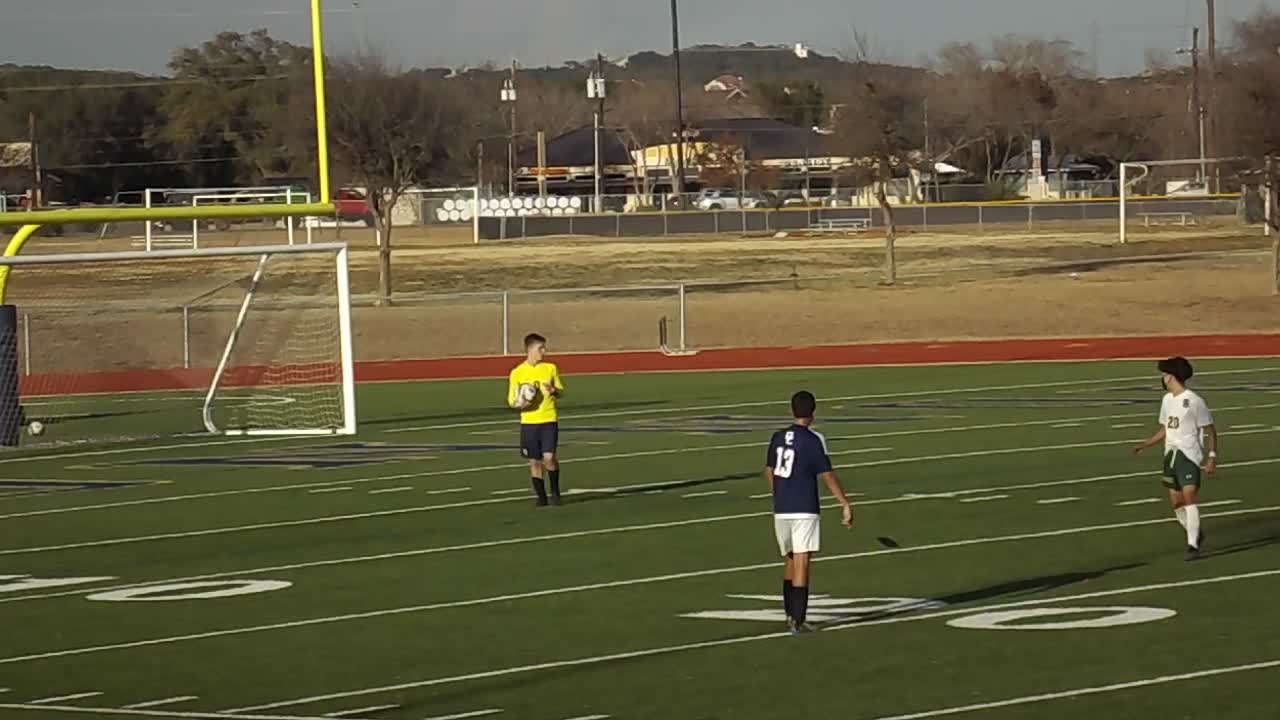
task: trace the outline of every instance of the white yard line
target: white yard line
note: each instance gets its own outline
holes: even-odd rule
[[[0,604],[4,603],[82,595],[86,593],[139,588],[165,584],[202,581],[380,561],[514,545],[638,531],[663,529],[771,516],[771,510],[707,517],[534,536],[530,536],[449,546],[440,546],[377,554],[263,567],[193,576],[171,578],[103,587],[79,587],[74,590],[0,598]],[[1137,472],[982,488],[974,488],[942,493],[919,493],[907,492],[897,497],[862,501],[859,506],[890,504],[938,499],[953,499],[965,496],[1103,482],[1148,476],[1150,471]],[[1280,458],[1228,463],[1221,467],[1228,468],[1280,464]],[[1165,502],[1156,497],[1141,502]],[[658,494],[664,491],[654,490],[643,494]]]
[[[488,716],[503,713],[504,709],[495,708],[468,712],[425,718],[424,720],[461,720],[478,717]]]
[[[713,491],[710,491],[686,494],[681,496],[684,498],[698,498],[716,496],[725,495],[729,494],[727,490],[717,490]]]
[[[322,716],[272,715],[240,713],[232,714],[217,712],[203,712],[147,709],[108,708],[50,705],[15,704],[0,704],[0,710],[12,710],[54,712],[91,715],[96,718],[115,716],[130,718],[168,718],[172,720],[329,720]]]
[[[174,697],[132,704],[123,706],[123,709],[143,709],[159,707],[193,701],[199,699],[198,696],[177,696]]]
[[[469,487],[443,489],[427,491],[426,495],[436,495],[460,493],[471,491],[473,488]]]
[[[1220,501],[1200,502],[1197,503],[1198,507],[1203,508],[1207,508],[1238,505],[1243,504],[1243,500],[1239,499],[1225,499]]]
[[[63,695],[28,701],[28,705],[38,705],[55,704],[63,702],[101,696],[105,694],[103,691],[95,691],[91,692],[85,692],[74,694]]]
[[[401,487],[388,488],[382,489],[370,490],[368,494],[373,495],[388,494],[408,492],[416,490],[417,488],[410,486],[403,486]]]
[[[359,689],[282,701],[226,711],[232,713],[261,711],[327,701],[387,693],[567,667],[578,667],[622,660],[671,654],[696,649],[742,644],[771,639],[790,637],[790,632],[775,632],[755,635],[565,660],[553,661],[460,675],[435,678],[378,687]],[[1130,587],[1070,596],[1049,597],[1026,601],[979,606],[940,612],[915,614],[881,620],[875,620],[826,628],[830,631],[893,623],[916,621],[961,614],[967,615],[1009,608],[1024,607],[1188,587],[1280,576],[1280,569],[1258,572]]]
[[[384,705],[370,706],[328,713],[323,717],[330,718],[339,718],[356,717],[367,714],[382,711],[396,709],[400,707],[397,703]]]
[[[115,538],[35,547],[0,549],[0,556],[22,555],[38,553],[208,536],[340,522],[475,506],[502,502],[521,501],[524,497],[502,497],[492,499],[347,514],[297,520],[224,527],[201,530]],[[859,468],[906,464],[972,457],[1017,454],[1129,444],[1128,440],[1088,443],[1079,443],[999,449],[909,457],[836,465],[838,469]],[[1238,433],[1223,433],[1224,437],[1275,431],[1269,430],[1245,431]],[[668,484],[678,484],[684,481],[674,481]]]
[[[343,492],[351,491],[353,488],[349,486],[340,486],[338,487],[333,487],[310,490],[308,494],[321,494]]]
[[[961,499],[960,502],[965,503],[979,503],[995,501],[1009,498],[1010,496],[1006,494],[998,494],[994,495],[984,496]]]
[[[1116,424],[1112,425],[1112,429],[1131,429],[1138,428],[1147,427],[1147,424],[1139,423],[1126,423],[1124,424]]]
[[[1156,498],[1146,498],[1120,502],[1114,504],[1121,507],[1160,503],[1164,503],[1167,501],[1160,498]]]
[[[821,398],[824,403],[900,398],[939,396],[992,392],[1100,385],[1119,382],[1152,381],[1152,376],[1148,374],[1139,376],[986,386],[951,388],[917,391],[843,396]],[[673,408],[640,409],[590,413],[575,415],[574,419],[587,419],[671,414],[760,407],[779,406],[779,400],[772,400]],[[509,419],[441,424],[389,429],[386,433],[399,433],[495,426],[510,423]],[[1265,367],[1201,372],[1197,376],[1252,374],[1278,371],[1280,367]],[[997,365],[1001,363],[983,363]],[[1056,422],[1063,422],[1060,417]]]
[[[1280,659],[1260,662],[1216,668],[1107,685],[1078,688],[1069,690],[1031,695],[997,701],[944,708],[907,714],[880,717],[875,720],[919,720],[1031,704],[1161,685],[1198,679],[1280,667]]]
[[[1036,500],[1037,504],[1046,505],[1050,505],[1077,502],[1082,499],[1078,497],[1062,497],[1060,498],[1052,498]]]
[[[365,484],[369,483],[520,469],[527,467],[525,463],[511,463],[388,475],[372,477],[190,494],[126,501],[0,514],[0,520],[165,503],[170,503],[251,494],[270,493],[313,488]],[[832,442],[837,442],[969,432],[1048,425],[1063,421],[1059,418],[1048,421],[1003,422],[975,425],[917,429],[827,438]],[[576,465],[585,463],[698,452],[710,452],[758,447],[760,441],[705,446],[681,447],[575,458],[572,463]],[[1280,407],[1280,403],[1215,408],[1214,412],[1220,415],[1227,412],[1275,408]],[[1081,418],[1077,420],[1088,421],[1145,416],[1150,413],[1142,412]],[[429,492],[431,494],[462,491],[470,488]]]
[[[244,635],[409,614],[448,608],[469,607],[595,590],[644,585],[661,582],[778,568],[777,561],[753,564],[589,584],[466,600],[401,607],[293,621],[212,631],[1,658],[0,666],[54,658],[95,654],[118,650],[164,645],[212,638]],[[949,541],[925,545],[817,557],[814,562],[828,562],[904,553],[913,553],[982,545],[1086,534],[1109,530],[1127,529],[1175,522],[1171,516],[1166,518],[1070,528],[1057,530]],[[1206,518],[1280,512],[1280,506],[1205,514]],[[260,707],[246,710],[267,709]]]

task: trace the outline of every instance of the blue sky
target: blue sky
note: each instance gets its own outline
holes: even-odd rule
[[[1088,53],[1097,40],[1099,70],[1108,75],[1140,71],[1147,48],[1171,50],[1186,42],[1188,24],[1204,24],[1205,0],[681,0],[683,43],[804,43],[822,52],[849,51],[853,28],[870,38],[881,59],[914,63],[947,41],[983,41],[999,34],[1022,33],[1066,38]],[[466,65],[491,60],[504,64],[517,57],[525,65],[558,64],[561,60],[586,58],[598,49],[615,58],[641,49],[669,49],[668,0],[324,0],[331,51],[355,48],[364,37],[404,65]],[[267,27],[278,37],[299,42],[308,41],[307,0],[4,0],[0,15],[0,62],[161,71],[174,47],[199,43],[220,31]],[[1231,23],[1264,6],[1280,8],[1280,0],[1218,0],[1221,43],[1229,42]]]

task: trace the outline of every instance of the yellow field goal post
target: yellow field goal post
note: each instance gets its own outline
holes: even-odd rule
[[[44,391],[37,380],[66,384],[51,393],[58,400],[43,403],[53,407],[75,396],[78,377],[93,394],[94,382],[113,389],[108,367],[94,373],[56,372],[40,375],[32,371],[30,339],[18,326],[35,311],[63,320],[76,316],[69,311],[59,314],[53,306],[51,290],[60,282],[49,268],[63,267],[69,277],[91,278],[99,267],[104,274],[126,262],[170,264],[198,274],[201,263],[225,265],[248,261],[249,272],[235,273],[240,278],[221,288],[223,297],[233,291],[244,293],[228,306],[227,296],[197,308],[231,309],[231,323],[218,331],[221,352],[209,386],[200,388],[203,402],[202,423],[205,431],[230,434],[349,434],[355,432],[349,291],[347,285],[347,251],[345,245],[284,246],[226,250],[220,249],[167,252],[46,255],[31,259],[17,257],[42,227],[77,224],[187,222],[229,220],[334,217],[337,213],[331,192],[321,0],[308,0],[310,8],[318,179],[316,201],[186,205],[159,207],[93,207],[0,212],[0,228],[16,228],[0,259],[0,446],[15,447],[22,429],[43,441],[43,423],[27,423],[30,415],[20,404],[19,386]],[[239,426],[219,425],[213,409],[221,380],[229,370],[250,306],[272,292],[271,263],[288,258],[304,265],[316,256],[328,259],[312,265],[326,268],[326,291],[332,303],[325,312],[326,331],[331,325],[335,352],[331,365],[339,385],[335,418],[318,427]],[[8,300],[10,273],[44,275],[42,294],[22,315]],[[150,306],[145,295],[128,307],[123,300],[104,302],[100,316],[109,317],[111,312],[141,313],[162,310]],[[299,308],[281,307],[295,301],[272,298],[274,314],[282,318]],[[96,433],[65,439],[69,442],[91,442],[109,439]],[[192,305],[181,307],[185,331]],[[303,387],[306,380],[293,377],[285,383]],[[26,367],[19,367],[19,347],[23,347]],[[316,315],[314,296],[304,310]],[[299,399],[286,397],[280,403],[298,404]],[[176,384],[191,390],[188,378]],[[138,432],[137,437],[165,434]],[[67,349],[64,355],[76,355],[75,349]],[[82,298],[91,305],[95,298]]]

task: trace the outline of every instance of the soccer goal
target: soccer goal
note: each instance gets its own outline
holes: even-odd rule
[[[0,257],[0,273],[7,272],[5,305],[0,305],[0,444],[8,447],[129,441],[180,436],[235,435],[348,435],[356,430],[350,302],[346,247],[342,243],[244,248]]]
[[[1220,158],[1129,161],[1120,164],[1119,201],[1119,235],[1121,244],[1127,242],[1132,223],[1146,228],[1161,227],[1194,228],[1214,218],[1236,216],[1242,198],[1248,198],[1251,193],[1256,196],[1264,163],[1254,158],[1229,157]]]

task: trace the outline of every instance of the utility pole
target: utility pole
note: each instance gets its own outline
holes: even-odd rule
[[[1206,0],[1207,8],[1208,42],[1208,66],[1209,86],[1208,119],[1208,153],[1215,157],[1222,155],[1218,140],[1218,129],[1217,114],[1218,110],[1217,97],[1218,72],[1217,65],[1216,8],[1216,0]],[[1221,193],[1221,165],[1215,165],[1215,193]]]
[[[677,202],[682,204],[684,188],[685,172],[685,161],[684,142],[685,128],[680,50],[678,0],[671,0],[671,13],[674,73],[675,79],[676,111],[676,144],[677,148],[676,169],[676,176],[673,180],[673,189],[677,196]]]
[[[1194,27],[1192,34],[1192,46],[1190,51],[1192,62],[1192,102],[1196,120],[1200,162],[1199,171],[1199,181],[1207,184],[1207,172],[1205,136],[1205,112],[1201,93],[1199,52],[1199,39],[1200,27]]]
[[[922,194],[922,200],[926,203],[930,202],[928,195],[928,189],[930,181],[936,173],[936,163],[933,158],[931,146],[930,135],[929,101],[927,95],[923,100],[924,148],[925,159],[928,170],[928,174],[923,176],[923,181],[924,191]]]
[[[509,107],[509,125],[507,163],[507,188],[509,197],[513,197],[515,193],[515,170],[517,150],[516,143],[516,109],[518,97],[516,87],[517,62],[513,59],[510,71],[510,77],[504,80],[500,96],[502,102]]]
[[[602,53],[597,52],[596,69],[588,80],[587,94],[589,99],[597,100],[597,109],[594,115],[594,196],[593,212],[597,214],[603,212],[603,192],[602,183],[603,165],[601,156],[602,152],[602,139],[601,135],[604,123],[605,111],[605,102],[607,91],[603,67],[604,63]]]

